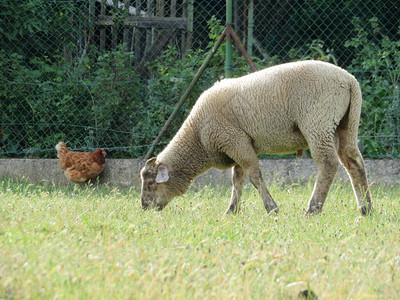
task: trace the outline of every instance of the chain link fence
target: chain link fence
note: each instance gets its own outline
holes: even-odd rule
[[[223,29],[225,24],[226,1],[183,0],[0,0],[0,115],[0,157],[56,157],[54,146],[62,139],[71,149],[89,151],[98,147],[106,148],[109,157],[118,158],[143,157]],[[345,0],[278,1],[233,0],[233,27],[258,69],[281,63],[303,59],[319,59],[339,65],[354,74],[361,83],[364,99],[360,133],[364,156],[373,158],[400,157],[400,134],[399,72],[400,60],[400,5],[397,1]],[[219,49],[155,151],[160,151],[174,134],[201,92],[225,75],[225,43]],[[232,76],[243,75],[251,71],[239,51],[234,51],[231,69]]]

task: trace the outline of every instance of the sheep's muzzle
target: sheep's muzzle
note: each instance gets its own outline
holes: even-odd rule
[[[164,205],[157,203],[156,199],[144,197],[143,196],[141,197],[142,209],[146,210],[151,209],[155,209],[160,211],[167,205]]]
[[[142,194],[141,198],[142,208],[146,210],[150,208],[151,208],[151,205],[152,207],[154,203],[154,199],[148,197],[144,197]]]

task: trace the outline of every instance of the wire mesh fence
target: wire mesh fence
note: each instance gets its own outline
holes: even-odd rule
[[[106,149],[109,157],[143,157],[203,61],[207,53],[221,33],[225,25],[226,1],[183,0],[0,0],[0,38],[2,46],[0,52],[0,157],[55,157],[54,146],[62,139],[73,149],[86,150],[102,147]],[[339,65],[354,74],[360,82],[364,99],[360,131],[364,156],[373,158],[388,157],[400,157],[400,105],[399,101],[400,31],[400,4],[395,1],[347,0],[279,1],[233,0],[233,27],[257,68],[261,69],[275,64],[302,59],[319,59]],[[156,150],[160,151],[174,134],[201,92],[225,75],[224,43],[218,51]],[[241,76],[251,71],[241,53],[235,50],[231,68],[232,76]]]

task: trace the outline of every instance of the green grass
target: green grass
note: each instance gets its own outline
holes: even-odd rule
[[[400,293],[400,186],[372,186],[374,209],[372,216],[361,217],[357,210],[353,193],[348,183],[335,183],[330,192],[322,214],[309,217],[304,216],[313,184],[286,186],[278,182],[269,187],[280,208],[279,215],[268,216],[256,191],[251,186],[245,187],[241,214],[227,216],[223,214],[228,205],[230,192],[228,188],[204,188],[175,199],[162,212],[144,211],[140,208],[139,190],[124,190],[108,187],[68,187],[40,186],[3,179],[0,183],[0,299],[243,299],[295,299],[301,290],[311,289],[322,299],[365,299],[375,298],[396,299]]]

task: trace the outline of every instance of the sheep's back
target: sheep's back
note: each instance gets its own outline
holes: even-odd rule
[[[201,131],[206,131],[207,136],[212,132],[218,137],[218,132],[230,127],[241,130],[251,138],[258,153],[290,153],[302,149],[307,149],[307,142],[299,128],[325,126],[325,122],[340,122],[348,108],[350,99],[349,92],[349,82],[355,80],[353,76],[342,69],[332,64],[314,61],[301,62],[285,64],[269,68],[235,79],[226,79],[217,83],[202,94],[192,111],[190,117]]]

